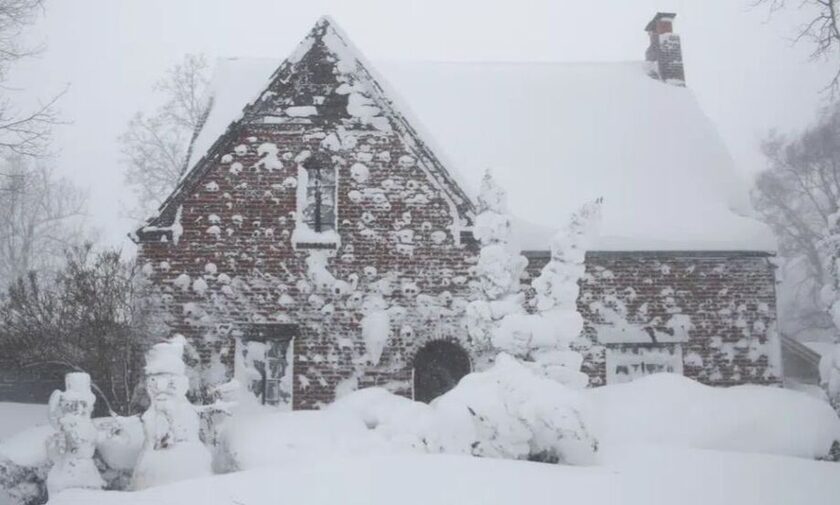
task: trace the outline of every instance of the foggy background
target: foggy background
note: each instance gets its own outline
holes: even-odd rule
[[[205,53],[211,63],[218,57],[286,57],[321,15],[329,13],[375,66],[377,61],[408,60],[459,61],[555,61],[586,62],[643,60],[648,41],[643,28],[657,10],[677,12],[675,31],[682,35],[687,82],[726,142],[740,172],[747,178],[764,166],[758,143],[769,129],[796,130],[811,120],[827,96],[819,94],[830,78],[833,66],[808,60],[809,45],[794,46],[790,40],[805,14],[793,8],[770,16],[766,8],[752,8],[752,0],[607,0],[596,2],[577,0],[521,0],[517,1],[459,0],[356,0],[350,1],[226,0],[55,0],[48,2],[44,15],[28,33],[29,40],[46,45],[39,57],[16,64],[9,84],[22,90],[15,95],[22,107],[68,88],[58,107],[66,124],[55,129],[57,170],[90,192],[90,220],[104,243],[133,248],[125,236],[137,223],[121,216],[134,197],[125,185],[117,137],[135,112],[157,107],[151,86],[186,53]]]

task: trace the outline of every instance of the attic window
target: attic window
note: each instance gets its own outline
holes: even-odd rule
[[[293,236],[294,245],[298,248],[335,248],[339,240],[336,230],[337,226],[337,171],[330,155],[324,152],[317,152],[309,157],[299,165],[298,175],[297,212],[297,221]]]
[[[305,202],[302,209],[303,221],[314,233],[321,233],[335,230],[336,224],[336,171],[329,156],[325,153],[319,152],[307,159],[303,165],[307,173]]]

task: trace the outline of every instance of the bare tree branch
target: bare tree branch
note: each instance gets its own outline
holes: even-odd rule
[[[817,123],[802,133],[789,138],[772,133],[764,142],[763,149],[769,167],[757,177],[753,197],[755,207],[778,237],[782,256],[793,260],[802,277],[792,284],[783,284],[783,297],[789,294],[795,306],[785,315],[788,322],[797,323],[803,328],[831,328],[831,322],[820,302],[822,286],[832,283],[831,257],[834,248],[829,242],[830,231],[838,214],[838,196],[840,192],[840,103],[828,109]]]
[[[31,270],[49,269],[58,265],[64,258],[64,250],[69,246],[82,244],[84,237],[84,221],[87,195],[66,180],[55,177],[51,169],[22,155],[12,155],[0,164],[0,212],[4,217],[0,222],[0,287]]]
[[[146,218],[166,199],[186,169],[190,146],[194,136],[205,120],[209,109],[207,93],[208,87],[208,66],[204,57],[200,55],[186,55],[182,61],[169,69],[164,77],[153,87],[163,98],[163,105],[151,115],[139,113],[134,116],[120,139],[124,159],[126,182],[135,189],[141,207],[132,212],[138,220]]]
[[[796,9],[806,12],[809,20],[796,28],[796,32],[793,38],[794,43],[806,42],[812,45],[810,56],[811,60],[818,60],[830,62],[836,69],[831,79],[824,89],[833,99],[840,90],[840,14],[838,0],[800,0],[793,2],[786,0],[754,0],[753,6],[767,6],[771,13],[776,13],[788,7],[792,3]]]

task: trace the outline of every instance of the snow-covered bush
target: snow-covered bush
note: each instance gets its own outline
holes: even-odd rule
[[[534,459],[572,464],[588,464],[593,462],[598,443],[587,427],[581,393],[552,380],[539,377],[512,356],[499,354],[492,368],[485,372],[471,374],[463,378],[458,386],[433,402],[432,409],[447,422],[437,424],[440,428],[467,412],[473,429],[465,430],[463,439],[470,440],[468,451],[474,455],[512,459]],[[451,452],[464,447],[446,447],[451,441],[444,441],[444,447]]]
[[[579,337],[583,328],[583,318],[577,310],[577,300],[579,292],[579,280],[585,272],[585,253],[600,220],[601,204],[599,200],[583,206],[571,219],[567,226],[556,234],[551,244],[551,258],[531,285],[535,291],[534,304],[537,312],[533,314],[512,313],[505,316],[493,334],[493,344],[496,348],[514,355],[543,375],[568,385],[581,388],[587,385],[588,377],[580,371],[582,356],[568,348],[573,340]]]
[[[199,438],[200,421],[198,412],[187,400],[186,395],[189,385],[183,358],[185,339],[179,335],[166,342],[156,344],[148,353],[145,369],[147,390],[151,404],[142,417],[145,439],[143,448],[134,471],[133,487],[139,489],[211,474],[211,455]]]
[[[48,470],[48,465],[45,461],[42,465],[34,466],[23,465],[2,454],[2,447],[0,447],[0,503],[12,505],[31,505],[43,503],[46,497],[45,477]]]
[[[497,185],[488,171],[483,178],[477,204],[478,214],[475,221],[474,234],[481,244],[480,254],[475,269],[475,282],[476,298],[467,306],[466,313],[468,333],[476,347],[485,349],[491,347],[491,335],[498,321],[507,315],[521,313],[523,309],[524,296],[521,290],[521,277],[527,265],[527,259],[516,252],[511,244],[511,219],[507,212],[506,196],[504,190]]]
[[[91,390],[90,377],[87,373],[70,373],[65,376],[65,391],[55,390],[49,400],[49,423],[56,431],[48,441],[48,451],[53,464],[47,476],[47,487],[50,494],[54,494],[66,488],[82,488],[101,489],[105,484],[98,471],[93,459],[96,448],[97,436],[96,428],[91,418],[95,401],[95,397]]]
[[[822,357],[819,366],[822,387],[824,387],[830,402],[837,412],[840,413],[840,343],[834,345],[832,352]]]

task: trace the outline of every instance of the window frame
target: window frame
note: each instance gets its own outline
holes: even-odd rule
[[[299,186],[298,201],[299,223],[306,225],[313,233],[324,234],[337,231],[338,219],[338,168],[328,153],[319,152],[310,156],[299,165]],[[314,221],[310,221],[305,214],[309,206],[309,197],[313,187],[316,194]],[[330,193],[332,197],[332,218],[328,220],[323,217],[323,209],[326,207],[323,196]],[[318,174],[318,180],[324,179],[323,174],[329,174],[331,169],[331,185],[313,184],[313,174]]]

